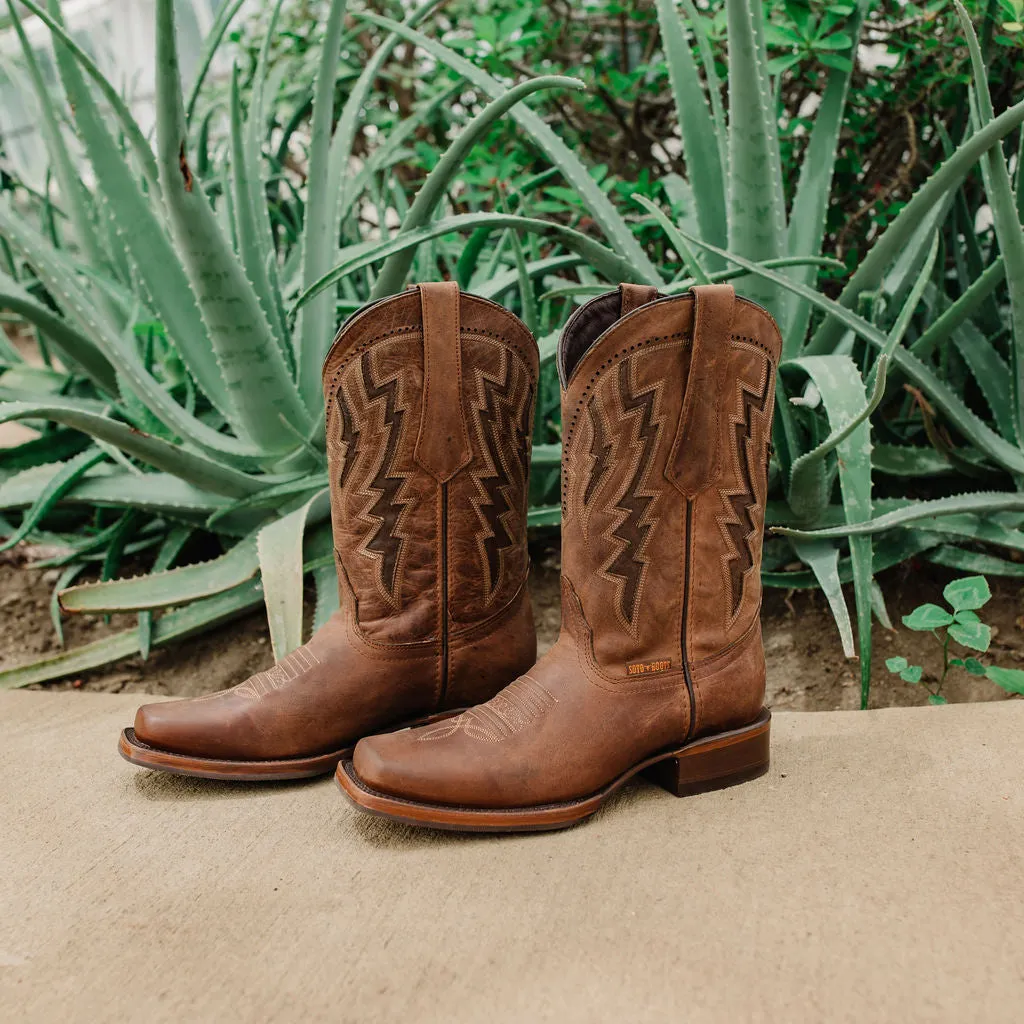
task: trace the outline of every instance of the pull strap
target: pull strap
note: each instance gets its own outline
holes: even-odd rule
[[[456,283],[439,282],[419,285],[422,312],[424,377],[420,426],[414,453],[415,461],[440,483],[444,483],[470,462],[472,456],[462,401],[460,293]]]
[[[735,308],[735,293],[732,285],[719,284],[692,287],[694,301],[692,352],[682,408],[666,474],[683,495],[693,497],[716,480],[721,440],[719,425],[720,412],[726,403],[725,389],[731,333]]]
[[[624,317],[637,308],[650,302],[658,297],[657,287],[625,283],[621,283],[619,289],[621,302],[620,317]]]

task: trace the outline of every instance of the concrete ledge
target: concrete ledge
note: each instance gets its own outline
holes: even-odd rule
[[[680,800],[642,782],[631,786],[591,823],[566,833],[521,837],[451,837],[397,828],[359,815],[342,801],[332,782],[264,787],[192,782],[135,770],[115,755],[117,730],[129,722],[138,698],[87,694],[0,694],[0,1014],[4,1021],[382,1021],[437,1022],[752,1021],[1020,1021],[1024,996],[1024,702],[882,711],[776,715],[771,774],[732,790]]]

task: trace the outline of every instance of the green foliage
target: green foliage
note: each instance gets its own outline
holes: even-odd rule
[[[39,429],[39,438],[8,456],[0,506],[22,516],[5,543],[46,536],[68,551],[53,605],[59,636],[59,611],[134,611],[140,615],[135,637],[0,674],[0,686],[14,686],[93,665],[180,635],[160,609],[183,606],[191,631],[252,603],[246,580],[258,575],[278,658],[302,642],[302,575],[316,574],[319,612],[332,608],[330,550],[319,370],[340,318],[371,295],[400,290],[410,272],[433,278],[416,248],[428,241],[432,259],[453,267],[461,251],[431,231],[458,170],[482,130],[541,89],[579,87],[571,78],[544,78],[506,90],[494,83],[495,103],[454,138],[399,230],[381,238],[364,223],[365,207],[408,207],[396,166],[413,131],[436,109],[436,100],[410,109],[408,118],[362,158],[364,172],[353,176],[359,114],[398,42],[438,6],[427,0],[379,40],[364,68],[339,60],[347,33],[343,0],[323,6],[325,48],[315,53],[308,189],[305,194],[288,177],[288,132],[297,132],[302,119],[283,112],[270,54],[282,3],[276,3],[244,89],[238,71],[231,77],[222,145],[198,85],[185,100],[178,68],[173,0],[157,2],[156,149],[151,150],[120,96],[63,30],[57,0],[25,6],[49,26],[66,107],[48,94],[42,74],[31,75],[68,217],[44,233],[32,225],[33,198],[18,194],[0,210],[0,231],[7,259],[0,274],[0,300],[60,355],[66,373],[35,371],[9,346],[0,380],[0,420],[20,419]],[[574,234],[569,227],[514,215],[479,227],[486,243],[462,272],[496,297],[528,288],[533,276],[586,259],[617,276],[622,267],[610,250],[578,232],[573,237],[582,258],[520,242],[507,232],[514,227]],[[71,164],[61,124],[67,115],[96,183],[88,190]],[[200,61],[202,78],[240,5],[227,5]],[[298,309],[297,297],[345,256],[351,265]],[[123,562],[155,550],[152,574],[118,580]],[[400,257],[385,289],[373,266],[389,243]],[[187,538],[212,559],[173,569]],[[550,333],[563,303],[542,302],[534,317]],[[82,432],[92,442],[71,451],[56,424]],[[72,587],[72,578],[92,563],[100,580]],[[534,493],[542,507],[553,503],[556,480]],[[37,59],[22,33],[23,59],[31,70]],[[595,188],[590,198],[599,206],[608,200]]]
[[[783,335],[768,509],[765,584],[823,588],[848,654],[860,653],[862,704],[868,699],[872,614],[885,615],[874,573],[913,555],[969,570],[1019,572],[1019,565],[990,552],[1024,550],[1024,351],[1020,159],[1008,156],[1023,121],[1017,0],[990,2],[903,4],[899,21],[872,0],[686,0],[594,7],[555,24],[549,5],[449,3],[368,10],[336,0],[279,2],[239,27],[236,2],[225,6],[201,55],[199,79],[184,96],[177,68],[171,0],[159,0],[156,151],[151,150],[118,94],[62,31],[57,2],[25,5],[51,27],[64,102],[33,75],[58,190],[57,201],[16,188],[0,210],[0,300],[61,362],[40,374],[4,349],[0,415],[32,423],[40,435],[0,465],[0,511],[20,519],[14,536],[59,536],[70,552],[64,564],[96,567],[108,579],[68,588],[64,607],[139,612],[138,650],[169,636],[153,610],[181,604],[223,618],[214,596],[241,593],[259,572],[278,654],[300,642],[302,571],[315,575],[318,622],[331,611],[330,561],[318,562],[325,539],[323,425],[318,396],[320,363],[338,323],[351,311],[414,280],[446,276],[521,313],[542,342],[529,524],[558,524],[559,389],[553,366],[554,339],[572,306],[624,279],[651,283],[672,294],[704,280],[726,280],[771,308]],[[985,595],[956,592],[912,621],[980,654],[989,639],[975,613]],[[153,576],[118,581],[120,560],[155,555]],[[62,124],[71,127],[93,173],[74,174]],[[236,71],[221,85],[204,73],[229,45]],[[853,60],[867,30],[891,68]],[[185,537],[206,562],[175,569]],[[852,581],[857,640],[842,586]],[[0,677],[0,687],[36,677],[33,671]],[[992,227],[979,227],[978,210],[991,206]],[[70,429],[90,439],[69,447]]]
[[[1024,671],[986,665],[972,655],[950,657],[950,642],[981,653],[987,652],[991,643],[991,627],[981,621],[977,613],[991,598],[990,586],[985,576],[971,576],[952,580],[942,592],[951,610],[929,603],[920,605],[902,619],[904,625],[912,630],[932,633],[942,649],[942,666],[940,675],[925,677],[923,666],[911,665],[904,656],[889,657],[885,663],[888,670],[910,684],[924,683],[929,691],[929,704],[945,704],[946,700],[941,691],[950,669],[957,668],[973,676],[988,678],[1008,692],[1024,695]]]

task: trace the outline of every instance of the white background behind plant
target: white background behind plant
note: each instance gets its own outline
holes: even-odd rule
[[[66,0],[61,5],[64,19],[76,41],[88,52],[113,83],[122,89],[143,132],[149,132],[154,124],[153,83],[155,32],[154,18],[155,0]],[[45,146],[37,127],[39,120],[35,98],[23,70],[18,41],[12,27],[0,32],[0,139],[6,164],[18,178],[39,191],[44,187],[48,161]],[[175,0],[183,79],[188,83],[193,75],[201,43],[224,0]],[[61,95],[53,65],[48,29],[37,19],[22,11],[23,24],[54,94]],[[83,160],[80,164],[85,172],[89,164]]]

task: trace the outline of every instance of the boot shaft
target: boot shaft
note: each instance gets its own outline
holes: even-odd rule
[[[342,327],[325,361],[323,374],[334,543],[343,606],[351,606],[361,632],[374,642],[405,643],[444,637],[500,614],[523,591],[527,570],[526,507],[538,357],[534,337],[514,315],[487,300],[461,293],[455,284],[423,285],[364,308]]]
[[[757,625],[761,596],[760,567],[775,375],[782,342],[773,320],[762,308],[736,297],[729,286],[712,286],[653,301],[636,289],[597,297],[570,319],[559,345],[559,370],[563,385],[563,573],[588,629],[597,666],[610,679],[663,676],[664,682],[735,645],[761,649]]]

